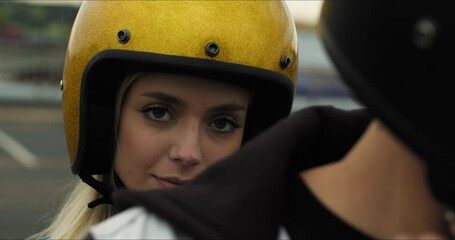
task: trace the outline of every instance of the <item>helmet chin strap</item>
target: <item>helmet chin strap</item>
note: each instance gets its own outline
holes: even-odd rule
[[[113,171],[114,185],[115,189],[126,188],[126,187],[120,178],[115,171]]]
[[[104,183],[94,178],[86,169],[82,169],[79,174],[79,176],[82,180],[84,182],[90,186],[103,196],[87,204],[89,208],[93,208],[99,205],[104,204],[112,204],[111,197],[112,189],[111,189]]]

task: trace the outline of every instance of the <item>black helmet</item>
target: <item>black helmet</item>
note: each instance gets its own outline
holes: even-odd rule
[[[435,195],[439,200],[453,209],[455,208],[455,150],[455,134],[454,130],[455,118],[451,112],[455,87],[455,78],[451,75],[453,62],[452,58],[455,54],[455,2],[451,1],[432,2],[404,1],[326,1],[322,9],[320,27],[320,33],[325,46],[346,83],[360,100],[392,130],[398,137],[421,157],[428,167],[430,184]]]

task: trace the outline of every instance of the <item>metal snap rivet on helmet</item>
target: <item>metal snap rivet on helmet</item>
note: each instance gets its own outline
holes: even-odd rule
[[[429,18],[423,18],[419,20],[418,20],[414,26],[413,33],[413,41],[415,46],[421,49],[428,49],[433,45],[438,33],[438,32],[435,21]]]
[[[124,29],[120,30],[117,34],[117,38],[118,42],[122,44],[126,44],[129,41],[130,37],[130,32],[128,30]]]
[[[59,85],[60,83],[60,90],[63,91],[63,86],[64,88],[63,84],[63,80],[60,80]]]
[[[282,56],[280,60],[280,67],[283,69],[288,68],[291,64],[291,60],[290,58],[286,56]]]
[[[215,42],[209,42],[205,47],[205,52],[208,56],[213,57],[214,57],[218,55],[220,50],[219,45]]]

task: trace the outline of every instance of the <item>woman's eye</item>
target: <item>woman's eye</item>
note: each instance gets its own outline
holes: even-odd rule
[[[240,128],[241,127],[237,122],[236,120],[230,117],[223,117],[225,118],[221,118],[213,120],[210,125],[213,129],[217,131],[222,133],[226,133],[233,132],[236,128]]]
[[[173,119],[173,117],[167,107],[163,106],[149,106],[142,110],[142,111],[147,117],[151,119],[156,121],[165,122],[169,121]]]

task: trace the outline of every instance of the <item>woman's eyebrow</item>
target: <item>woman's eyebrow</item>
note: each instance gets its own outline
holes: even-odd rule
[[[187,104],[183,100],[179,98],[162,92],[158,92],[154,91],[155,92],[146,92],[141,95],[147,97],[151,98],[155,98],[167,103],[182,106],[187,106]],[[236,103],[226,103],[228,104],[223,104],[209,108],[207,111],[210,112],[214,112],[245,111],[246,107]]]
[[[146,92],[141,95],[144,96],[152,98],[156,98],[164,102],[168,102],[167,103],[176,105],[185,106],[186,105],[184,101],[181,99],[177,97],[160,92]]]
[[[245,111],[246,109],[245,107],[236,103],[227,103],[229,104],[224,104],[217,106],[212,107],[207,111],[212,112],[224,112],[241,111]]]

